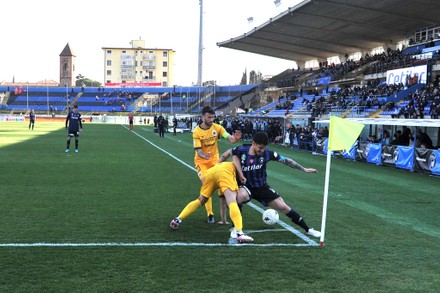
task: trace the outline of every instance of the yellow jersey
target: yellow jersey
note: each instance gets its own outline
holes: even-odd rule
[[[203,153],[211,153],[210,159],[208,160],[199,157],[196,150],[194,160],[196,166],[201,164],[205,165],[207,164],[213,166],[218,162],[219,158],[218,142],[219,138],[225,134],[229,135],[226,131],[223,126],[213,123],[209,129],[202,129],[199,124],[194,130],[193,135],[193,142],[194,150],[201,149]]]

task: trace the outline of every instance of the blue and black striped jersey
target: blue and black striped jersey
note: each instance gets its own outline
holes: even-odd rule
[[[275,161],[279,161],[283,159],[283,157],[277,153],[273,151],[267,149],[260,155],[250,155],[249,152],[250,146],[239,146],[232,149],[232,154],[236,156],[240,159],[243,175],[247,178],[246,186],[250,188],[255,188],[262,187],[267,185],[266,163],[272,160]]]
[[[79,132],[79,129],[82,128],[81,114],[78,112],[70,111],[66,118],[66,128],[68,123],[69,131],[70,132]]]

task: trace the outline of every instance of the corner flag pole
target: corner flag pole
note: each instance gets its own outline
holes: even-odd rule
[[[326,171],[325,176],[324,192],[322,218],[321,229],[320,246],[324,246],[325,232],[326,225],[326,221],[327,205],[328,199],[329,179],[330,175],[331,155],[331,150],[327,149]]]

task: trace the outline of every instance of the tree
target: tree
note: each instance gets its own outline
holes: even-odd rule
[[[92,87],[100,87],[102,84],[100,82],[89,79],[84,76],[80,74],[79,73],[76,77],[75,87],[76,86],[81,87],[85,86]]]

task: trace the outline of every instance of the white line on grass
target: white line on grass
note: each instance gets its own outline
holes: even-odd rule
[[[248,246],[265,247],[270,246],[299,247],[310,246],[310,244],[300,243],[268,243],[264,244],[248,243],[239,244],[217,243],[203,243],[181,242],[168,242],[146,243],[133,243],[111,242],[105,243],[12,243],[0,244],[0,247],[150,247],[155,246],[170,247],[181,246],[185,247],[192,246],[190,247],[197,246],[211,247],[226,246]],[[318,244],[312,245],[317,246]]]

